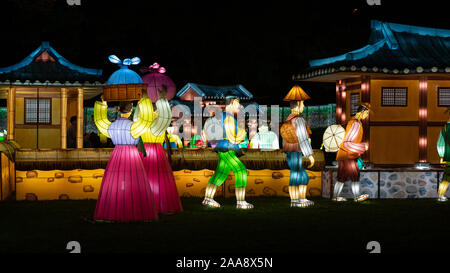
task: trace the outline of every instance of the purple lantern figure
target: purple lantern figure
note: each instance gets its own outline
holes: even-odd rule
[[[142,77],[144,83],[148,83],[147,91],[147,95],[153,103],[159,99],[158,89],[162,89],[162,85],[166,85],[167,91],[166,97],[168,101],[175,96],[176,91],[176,87],[174,83],[171,78],[165,75],[166,70],[157,63],[155,63],[147,68],[141,69],[141,72],[149,72]]]

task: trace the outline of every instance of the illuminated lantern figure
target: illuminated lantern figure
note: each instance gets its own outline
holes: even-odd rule
[[[183,144],[179,136],[175,134],[173,134],[174,130],[174,127],[168,127],[167,130],[167,134],[170,146],[170,148],[183,148]],[[165,142],[164,144],[164,148],[167,148]]]
[[[146,221],[159,219],[149,183],[147,177],[145,169],[136,146],[140,135],[147,130],[151,126],[153,119],[153,111],[151,102],[148,98],[144,98],[139,101],[138,106],[140,109],[140,118],[138,122],[133,122],[128,119],[132,111],[132,103],[126,102],[121,102],[119,109],[122,116],[112,123],[107,119],[107,105],[105,101],[101,102],[97,101],[94,106],[94,119],[98,129],[102,134],[110,138],[115,146],[106,167],[102,181],[94,215],[95,220],[128,222],[131,221]]]
[[[147,96],[154,102],[159,99],[158,90],[162,88],[163,84],[165,86],[167,91],[166,98],[169,100],[173,98],[176,92],[176,87],[174,83],[171,78],[166,75],[165,76],[166,70],[163,66],[162,68],[157,62],[147,68],[141,69],[141,72],[149,72],[142,77],[143,82],[147,84]]]
[[[338,168],[337,181],[334,187],[333,197],[333,201],[347,201],[344,197],[339,196],[342,190],[345,181],[349,178],[351,179],[351,188],[354,195],[354,200],[357,202],[362,202],[366,200],[370,197],[368,194],[360,194],[360,173],[358,163],[358,159],[368,148],[367,144],[361,143],[363,135],[363,127],[361,121],[369,116],[370,104],[366,103],[362,103],[358,108],[357,112],[353,118],[351,118],[347,125],[343,141],[340,145],[337,154],[336,159],[338,162]]]
[[[279,143],[277,135],[273,132],[268,130],[268,125],[264,123],[258,128],[259,132],[255,134],[250,143],[250,147],[254,149],[269,150],[274,150],[279,149]]]
[[[101,102],[97,101],[94,106],[94,121],[100,133],[111,139],[115,147],[107,164],[102,181],[94,215],[94,219],[98,221],[113,221],[124,222],[157,220],[158,216],[152,193],[145,169],[136,146],[138,144],[140,135],[150,128],[154,119],[154,114],[151,100],[147,98],[141,98],[137,106],[140,110],[140,117],[138,122],[132,122],[129,118],[132,112],[133,105],[128,98],[140,98],[142,84],[142,80],[137,73],[128,68],[129,65],[137,64],[141,61],[138,57],[121,61],[116,55],[110,55],[109,60],[113,63],[118,64],[120,69],[114,72],[108,79]],[[107,116],[107,103],[103,100],[107,89],[106,97],[111,99],[120,101],[120,117],[111,123]],[[114,88],[120,88],[134,92],[119,95],[114,93]]]
[[[442,129],[439,136],[437,143],[437,148],[441,163],[445,163],[445,167],[443,175],[442,180],[439,185],[438,194],[438,201],[447,201],[447,197],[445,197],[446,191],[447,191],[450,179],[450,139],[449,134],[450,126],[450,118]],[[448,114],[450,111],[450,107],[446,111]]]
[[[291,207],[298,207],[302,208],[314,205],[314,202],[307,199],[306,194],[307,187],[309,180],[308,174],[302,165],[302,157],[305,156],[310,160],[310,165],[307,167],[312,167],[314,163],[313,151],[309,139],[311,132],[306,122],[301,116],[304,109],[304,101],[311,98],[302,90],[300,86],[295,85],[286,96],[283,100],[286,101],[290,101],[291,113],[282,125],[280,129],[280,133],[284,141],[283,150],[286,154],[287,158],[287,162],[290,169],[289,192],[291,200]]]
[[[148,178],[153,194],[153,198],[156,204],[157,209],[159,213],[174,213],[182,211],[182,207],[177,190],[171,166],[162,145],[165,139],[165,133],[171,122],[171,110],[167,99],[165,98],[166,90],[164,84],[160,90],[160,99],[156,102],[157,112],[157,116],[149,128],[147,128],[141,136],[146,152],[146,156],[141,156],[143,162],[147,173]],[[136,120],[139,115],[135,114]],[[142,109],[138,109],[137,114]]]
[[[237,122],[233,116],[239,112],[240,106],[239,99],[231,94],[227,94],[226,99],[226,105],[225,112],[222,116],[222,121],[224,136],[213,150],[218,152],[219,158],[218,165],[214,173],[208,182],[205,193],[205,197],[202,203],[204,206],[213,207],[220,207],[220,204],[213,199],[218,186],[222,185],[232,170],[235,177],[235,191],[237,203],[236,208],[239,209],[253,209],[253,205],[245,201],[245,193],[247,182],[247,169],[238,158],[242,153],[239,144],[245,140],[246,132],[244,128],[238,126]]]

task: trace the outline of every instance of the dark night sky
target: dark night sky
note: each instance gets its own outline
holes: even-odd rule
[[[353,1],[247,1],[188,1],[155,1],[151,0],[141,1],[126,0],[116,1],[81,0],[81,6],[69,6],[65,0],[1,0],[2,22],[0,26],[3,53],[0,63],[0,68],[17,63],[39,46],[42,40],[48,40],[53,47],[71,62],[82,66],[103,69],[107,78],[117,67],[107,60],[108,55],[114,54],[122,58],[138,56],[142,59],[141,65],[147,66],[156,61],[167,69],[167,74],[175,81],[178,89],[188,82],[215,85],[243,84],[263,104],[278,104],[293,84],[291,76],[307,67],[309,60],[337,55],[365,46],[369,37],[371,19],[398,23],[450,29],[445,1],[393,1],[381,0],[381,6],[369,6],[365,0]],[[322,84],[300,83],[313,99],[308,104],[334,103],[334,84]]]

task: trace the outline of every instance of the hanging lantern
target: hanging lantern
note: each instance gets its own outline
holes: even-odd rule
[[[122,62],[116,55],[112,55],[108,57],[111,62],[119,65],[120,69],[114,72],[109,78],[104,88],[103,99],[106,101],[126,101],[141,100],[143,93],[146,89],[147,85],[142,82],[142,78],[135,72],[127,67],[130,65],[136,65],[140,63],[140,58],[136,57],[129,59],[124,59]]]
[[[155,63],[147,68],[141,69],[141,72],[149,72],[142,77],[143,82],[147,84],[147,94],[153,103],[154,102],[159,99],[159,95],[158,90],[162,88],[162,84],[166,86],[167,90],[166,98],[169,100],[173,98],[176,92],[176,88],[175,84],[169,76],[165,75],[166,69],[162,67],[157,63]]]

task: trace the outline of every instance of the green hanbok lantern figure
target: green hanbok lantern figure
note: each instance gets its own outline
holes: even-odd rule
[[[247,169],[239,159],[238,157],[243,155],[239,145],[246,139],[246,130],[238,125],[234,115],[238,113],[241,107],[238,98],[231,94],[227,94],[226,99],[226,107],[225,111],[222,115],[222,122],[223,138],[217,145],[214,150],[219,154],[219,160],[215,172],[208,182],[206,189],[205,196],[202,205],[209,207],[220,207],[220,204],[213,199],[218,187],[222,185],[232,170],[235,177],[235,191],[237,203],[236,208],[239,209],[252,209],[253,205],[245,201],[245,193],[247,182]]]
[[[439,185],[438,192],[438,201],[447,201],[447,197],[445,197],[446,191],[447,191],[450,179],[450,138],[449,134],[450,126],[450,117],[449,119],[441,131],[437,143],[437,148],[441,163],[445,164],[445,167],[443,175],[442,180]],[[446,111],[448,114],[450,111],[450,107]]]

